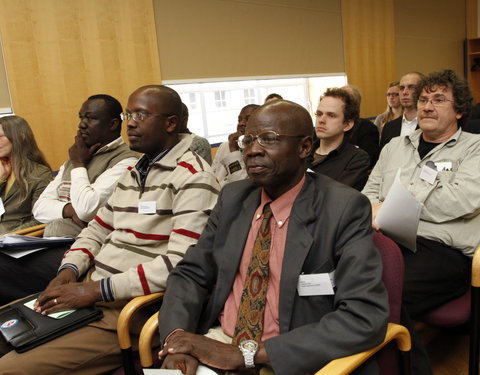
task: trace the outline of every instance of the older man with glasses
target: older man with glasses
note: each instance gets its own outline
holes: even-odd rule
[[[463,132],[462,127],[471,108],[472,97],[466,82],[461,80],[451,69],[430,74],[419,82],[414,98],[418,108],[419,129],[408,136],[392,139],[385,147],[362,192],[371,200],[373,211],[373,227],[381,231],[375,221],[375,216],[391,187],[398,170],[401,183],[411,194],[424,205],[420,215],[415,252],[401,246],[405,261],[405,279],[403,303],[406,311],[404,323],[409,324],[409,318],[425,313],[465,293],[469,286],[471,258],[476,246],[480,241],[480,192],[478,185],[480,158],[480,135]],[[418,340],[414,341],[413,362],[415,374],[431,374],[428,358]]]
[[[386,294],[381,279],[381,260],[373,245],[369,201],[361,194],[322,175],[306,172],[306,160],[312,148],[313,123],[307,109],[293,102],[278,100],[265,104],[252,113],[240,142],[249,179],[230,183],[224,186],[204,232],[195,248],[190,248],[184,258],[171,273],[159,317],[161,342],[165,345],[161,353],[164,369],[180,369],[187,374],[195,374],[199,364],[243,374],[248,370],[260,370],[260,374],[299,375],[315,372],[332,359],[372,347],[384,338],[388,308]],[[367,366],[361,374],[372,374],[373,367]],[[327,287],[309,289],[308,284]]]

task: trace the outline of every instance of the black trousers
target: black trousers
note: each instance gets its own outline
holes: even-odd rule
[[[414,329],[411,319],[434,309],[449,301],[466,293],[470,285],[471,271],[471,259],[463,255],[460,251],[438,242],[419,237],[417,237],[417,252],[415,253],[401,246],[405,264],[405,276],[403,296],[402,324],[408,328],[412,336],[412,362],[414,375],[431,375],[432,371],[426,350]]]
[[[0,252],[0,306],[15,300],[44,290],[48,284],[56,275],[62,258],[65,251],[69,249],[69,246],[61,246],[42,250],[17,259],[4,254]]]

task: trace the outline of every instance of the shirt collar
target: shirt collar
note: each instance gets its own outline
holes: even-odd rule
[[[158,161],[165,155],[168,153],[169,149],[166,149],[156,156],[155,158],[150,160],[145,154],[142,156],[135,166],[135,168],[140,172],[138,173],[142,174],[146,175],[151,166]]]
[[[97,154],[105,152],[111,149],[117,148],[118,147],[123,144],[124,144],[123,138],[120,136],[113,141],[105,145],[96,151],[95,154]]]
[[[306,179],[304,174],[299,183],[289,190],[273,201],[271,199],[263,188],[262,189],[260,206],[258,208],[256,212],[257,215],[255,219],[257,220],[261,219],[264,206],[269,202],[273,215],[274,219],[276,220],[279,227],[283,226],[289,217],[295,200],[298,195],[304,184]]]
[[[403,114],[402,117],[402,123],[409,124],[414,124],[412,123],[418,124],[418,118],[417,116],[410,121],[406,119],[405,114]]]
[[[422,134],[422,130],[420,128],[418,129],[412,133],[406,136],[405,135],[405,140],[410,142],[415,145],[418,146],[419,142],[420,142],[420,138]],[[457,131],[446,141],[441,143],[441,144],[445,144],[452,145],[456,143],[462,132],[462,128],[460,126]]]

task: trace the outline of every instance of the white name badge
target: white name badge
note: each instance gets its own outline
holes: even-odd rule
[[[5,212],[5,210],[2,199],[0,197],[0,220],[1,222],[1,217]]]
[[[426,165],[425,164],[422,168],[420,175],[420,178],[425,181],[431,184],[432,185],[434,184],[436,177],[438,173],[437,170],[434,169]]]
[[[333,273],[330,274],[326,273],[322,273],[320,274],[303,274],[299,276],[297,288],[298,294],[301,296],[332,295],[334,295],[334,292],[331,277]]]
[[[156,201],[147,201],[143,202],[139,202],[138,205],[138,213],[141,214],[155,214],[156,212]]]

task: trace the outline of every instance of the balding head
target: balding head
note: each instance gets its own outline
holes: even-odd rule
[[[182,115],[182,101],[178,93],[174,90],[166,86],[162,85],[147,85],[139,88],[132,93],[132,95],[140,93],[145,94],[151,95],[153,97],[157,97],[157,100],[161,102],[164,112],[176,116],[180,119]]]
[[[288,130],[290,134],[295,134],[307,136],[313,136],[313,124],[311,116],[305,108],[298,104],[287,100],[276,100],[266,103],[257,109],[255,115],[265,112],[269,113],[273,111],[275,114],[278,124],[283,124]]]
[[[127,122],[127,133],[130,144],[132,150],[144,153],[151,159],[167,149],[171,149],[179,142],[179,138],[178,134],[182,112],[182,103],[180,97],[176,91],[165,86],[159,85],[150,85],[141,87],[136,90],[130,95],[126,109],[126,114],[137,114],[135,117],[130,116]]]

